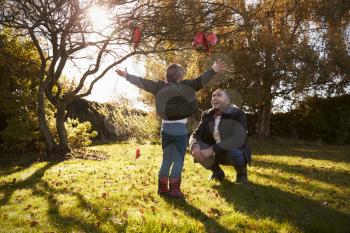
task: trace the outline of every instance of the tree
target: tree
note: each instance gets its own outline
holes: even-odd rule
[[[5,127],[1,131],[2,144],[1,147],[6,150],[14,150],[13,145],[16,145],[16,151],[23,151],[30,148],[33,150],[42,148],[42,141],[38,132],[35,95],[38,84],[36,77],[39,71],[37,64],[40,62],[35,48],[30,40],[22,40],[11,35],[12,31],[5,28],[0,34],[0,114],[6,116],[2,123],[6,123]]]
[[[248,8],[249,11],[245,10],[247,17],[244,18],[245,24],[249,25],[244,32],[237,34],[234,38],[226,40],[225,49],[231,48],[229,53],[233,63],[233,68],[232,79],[227,82],[228,87],[239,87],[246,100],[247,105],[251,107],[251,110],[257,114],[256,130],[256,134],[263,137],[270,135],[270,121],[272,109],[277,98],[288,99],[304,91],[307,87],[311,85],[317,71],[318,63],[318,56],[316,52],[309,42],[310,38],[307,33],[308,24],[307,20],[308,16],[302,3],[294,1],[271,1],[267,0]]]
[[[345,0],[328,1],[324,0],[312,0],[309,5],[312,20],[316,26],[315,31],[321,36],[317,46],[321,55],[320,59],[323,65],[320,70],[320,74],[315,85],[318,85],[318,89],[324,90],[321,95],[326,96],[337,95],[346,93],[346,91],[350,84],[350,6],[350,2]]]
[[[242,96],[247,110],[257,115],[256,134],[263,137],[270,135],[270,123],[271,113],[276,106],[276,100],[289,101],[295,101],[318,90],[327,91],[349,87],[347,71],[349,66],[347,64],[349,54],[345,46],[343,32],[348,25],[347,20],[349,12],[348,1],[339,0],[335,2],[323,1],[317,1],[307,2],[291,0],[276,1],[268,0],[250,3],[243,0],[233,0],[231,1],[214,1],[202,5],[201,19],[207,20],[203,30],[213,30],[219,35],[220,43],[214,51],[212,57],[221,56],[231,65],[231,71],[217,81],[215,85],[207,88],[201,92],[199,98],[202,102],[202,106],[208,107],[210,99],[209,95],[214,88],[221,87],[232,89],[238,89]],[[320,24],[330,17],[318,16],[330,11],[332,16],[337,16],[337,21],[332,20],[333,24],[326,27],[327,31],[325,39],[326,50],[319,49],[320,43],[315,39],[324,28],[315,29],[315,25]],[[196,76],[207,67],[210,59],[203,55],[193,54],[193,59],[187,63],[192,76]]]
[[[145,25],[150,19],[147,13],[153,8],[149,1],[139,2],[134,0],[126,1],[100,1],[90,0],[86,1],[74,0],[5,0],[0,7],[0,23],[15,29],[24,36],[28,34],[35,46],[40,58],[38,78],[37,109],[39,128],[45,140],[48,154],[64,155],[70,151],[64,124],[66,113],[66,106],[76,99],[89,95],[95,83],[103,77],[109,70],[129,57],[138,54],[147,54],[174,50],[179,48],[172,48],[165,50],[159,45],[159,41],[166,43],[166,39],[158,39],[159,32],[147,28],[143,32],[142,41],[138,48],[131,49],[130,43],[133,29],[139,25]],[[78,85],[66,92],[63,91],[60,80],[62,73],[68,62],[74,62],[87,57],[90,65],[84,71],[79,79]],[[108,26],[102,29],[96,28],[88,17],[88,11],[97,5],[108,8],[115,16]],[[59,138],[57,143],[48,126],[45,110],[45,102],[47,98],[56,110],[56,126]]]

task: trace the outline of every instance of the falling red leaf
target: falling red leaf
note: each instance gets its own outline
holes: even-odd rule
[[[140,28],[139,27],[135,27],[133,32],[133,36],[132,41],[134,45],[135,48],[137,48],[141,40],[142,33]]]
[[[139,158],[141,154],[140,153],[140,149],[138,147],[136,150],[136,156],[135,156],[137,160]]]
[[[218,40],[216,34],[212,32],[205,33],[203,32],[200,32],[196,33],[193,39],[192,46],[194,49],[199,50],[204,50],[209,56],[211,52],[211,47],[216,45],[216,44]]]
[[[193,39],[192,45],[194,49],[195,48],[198,46],[202,45],[205,37],[204,38],[204,33],[200,32],[199,32],[197,33],[196,33]]]
[[[216,45],[216,44],[218,40],[216,34],[212,32],[208,32],[206,35],[207,40],[208,44],[212,46]]]

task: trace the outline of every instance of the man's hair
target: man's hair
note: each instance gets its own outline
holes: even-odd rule
[[[229,92],[228,89],[219,88],[217,89],[213,92],[213,93],[217,91],[223,91],[231,104],[231,97]]]
[[[178,64],[172,64],[168,66],[166,74],[166,80],[171,81],[177,81],[182,78],[184,77],[185,72],[183,68]]]

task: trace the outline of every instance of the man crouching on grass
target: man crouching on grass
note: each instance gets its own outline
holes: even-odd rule
[[[191,136],[189,144],[194,161],[199,163],[213,172],[211,179],[222,181],[225,177],[224,171],[220,168],[219,164],[226,165],[230,165],[234,167],[237,173],[236,182],[241,183],[248,183],[247,170],[247,164],[250,164],[251,158],[251,151],[246,142],[247,130],[247,126],[245,113],[240,109],[233,106],[226,90],[222,89],[217,89],[212,95],[212,108],[203,112],[200,123]]]

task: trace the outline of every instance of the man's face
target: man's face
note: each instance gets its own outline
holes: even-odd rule
[[[226,94],[223,90],[216,90],[212,95],[212,101],[211,99],[212,107],[219,110],[224,110],[227,106],[229,104],[229,100]]]

